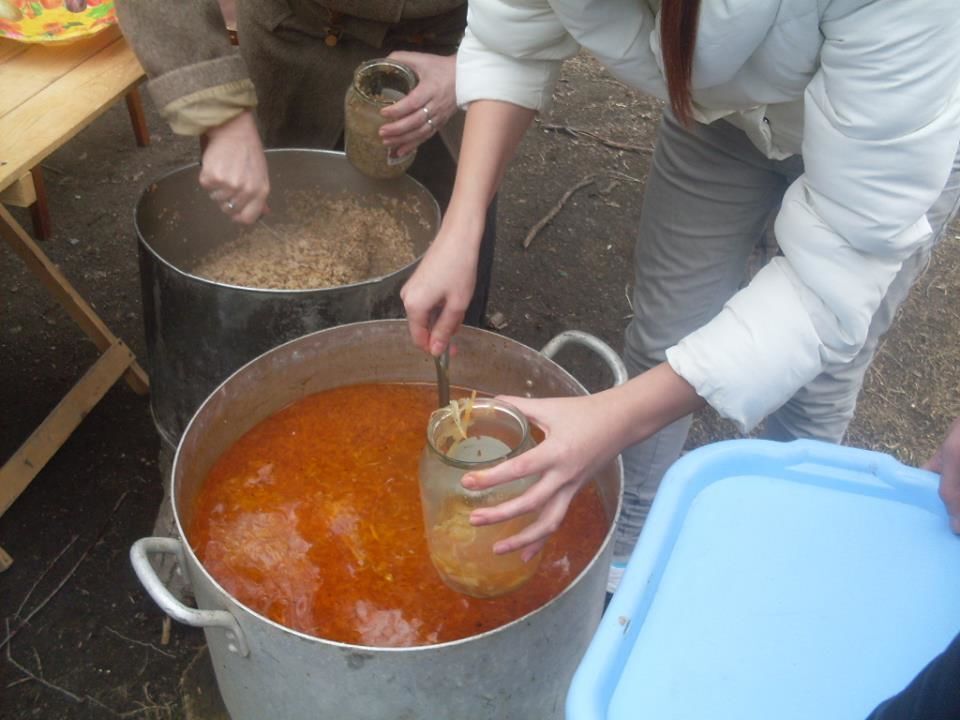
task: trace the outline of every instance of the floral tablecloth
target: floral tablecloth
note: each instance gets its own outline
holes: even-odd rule
[[[20,42],[50,44],[68,42],[93,35],[117,23],[114,0],[0,0],[0,36]]]

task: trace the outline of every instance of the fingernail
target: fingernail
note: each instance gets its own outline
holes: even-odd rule
[[[438,356],[442,354],[445,348],[444,344],[440,341],[435,341],[431,346],[431,355]]]
[[[461,482],[462,486],[468,489],[475,489],[476,485],[476,481],[473,475],[467,474],[461,478]]]
[[[493,547],[494,554],[502,554],[508,551],[509,548],[503,543],[496,543]]]

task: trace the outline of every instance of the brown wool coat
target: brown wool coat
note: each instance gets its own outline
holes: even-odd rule
[[[332,147],[339,138],[343,123],[343,96],[357,64],[399,49],[448,54],[455,52],[466,23],[466,0],[236,0],[240,52],[230,45],[217,0],[193,0],[189,3],[157,2],[153,0],[118,0],[117,9],[121,27],[149,76],[148,91],[161,112],[177,132],[196,134],[256,105],[258,118],[266,146]]]

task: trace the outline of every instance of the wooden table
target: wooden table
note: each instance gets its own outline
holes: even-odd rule
[[[146,144],[148,138],[137,88],[145,73],[116,26],[90,38],[61,46],[39,46],[0,39],[0,228],[0,235],[100,350],[100,356],[29,437],[0,469],[0,512],[1,516],[35,477],[92,408],[121,377],[138,393],[148,393],[148,377],[126,345],[116,337],[2,203],[30,191],[27,187],[39,174],[40,163],[92,122],[121,97],[126,97],[138,143]],[[12,560],[0,547],[0,570],[6,569]],[[32,192],[43,194],[42,186]]]

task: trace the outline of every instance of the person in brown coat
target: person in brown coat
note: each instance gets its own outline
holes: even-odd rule
[[[409,173],[431,191],[445,212],[453,185],[462,120],[455,101],[455,55],[466,24],[467,0],[235,0],[239,51],[231,46],[218,0],[176,4],[146,0],[118,0],[117,11],[122,29],[149,76],[148,92],[175,133],[204,137],[200,182],[221,209],[239,223],[255,223],[268,208],[269,184],[263,147],[339,148],[343,140],[343,97],[357,66],[366,59],[389,56],[414,68],[421,81],[409,95],[386,110],[390,123],[383,128],[384,143],[397,155],[418,152]],[[470,325],[483,324],[493,261],[495,203],[491,205],[476,273],[477,284],[465,318]]]

